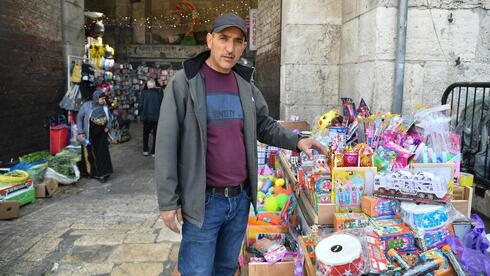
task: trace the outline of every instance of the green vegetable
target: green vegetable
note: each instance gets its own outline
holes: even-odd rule
[[[75,173],[73,169],[73,164],[70,156],[60,155],[56,155],[58,156],[51,156],[47,158],[48,162],[48,167],[61,174],[71,178],[75,177]]]
[[[20,161],[28,163],[33,163],[41,160],[45,160],[49,155],[50,157],[50,153],[45,151],[37,151],[39,152],[35,152],[28,154],[24,155],[19,158]]]

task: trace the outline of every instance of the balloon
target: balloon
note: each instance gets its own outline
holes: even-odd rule
[[[288,195],[284,194],[279,194],[278,196],[277,194],[276,200],[278,205],[281,210],[283,209],[286,204],[289,197]]]
[[[273,212],[277,211],[279,206],[278,205],[277,201],[275,197],[270,197],[265,200],[264,207],[268,212]]]

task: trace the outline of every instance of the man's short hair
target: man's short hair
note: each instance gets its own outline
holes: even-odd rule
[[[147,81],[147,85],[148,89],[155,88],[156,86],[155,80],[154,79],[150,79]]]

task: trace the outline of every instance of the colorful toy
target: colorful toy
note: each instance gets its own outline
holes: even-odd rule
[[[358,275],[362,274],[365,266],[365,262],[362,255],[363,249],[360,240],[355,236],[348,234],[335,234],[326,238],[319,242],[315,249],[316,253],[316,258],[319,270],[324,275],[338,276],[349,275]]]
[[[401,214],[403,220],[414,229],[418,231],[422,231],[426,230],[435,229],[441,227],[447,223],[449,219],[448,212],[448,207],[445,205],[423,204],[419,204],[411,202],[402,202],[400,206]]]
[[[400,170],[395,172],[390,172],[380,173],[376,175],[374,185],[374,193],[379,196],[384,197],[389,196],[399,198],[414,199],[442,200],[446,200],[446,195],[448,191],[448,185],[444,185],[440,179],[440,178],[429,172],[420,172],[413,174],[405,170]]]
[[[432,249],[432,248],[440,246],[444,244],[447,237],[454,236],[454,232],[452,229],[451,225],[447,225],[449,226],[444,226],[436,229],[427,231],[415,232],[416,240],[417,244],[421,249],[426,250]]]
[[[458,276],[465,276],[466,274],[462,268],[461,265],[456,257],[453,252],[451,247],[448,245],[446,245],[442,247],[442,251],[451,264],[452,267]]]
[[[402,224],[398,225],[394,225],[381,228],[375,228],[374,231],[383,244],[385,252],[386,251],[392,248],[399,250],[411,250],[415,248],[415,244],[414,240],[413,233],[406,225]]]
[[[282,178],[277,178],[274,183],[276,186],[283,187],[285,184],[285,180]]]
[[[331,179],[331,175],[330,174],[326,175],[319,175],[315,174],[311,176],[310,181],[311,182],[313,186],[317,196],[322,197],[322,200],[318,203],[331,203],[332,185]]]
[[[397,264],[401,267],[406,270],[410,268],[410,266],[398,253],[393,247],[392,249],[388,250],[388,256],[397,262]]]
[[[277,201],[275,197],[268,197],[267,199],[266,197],[264,204],[264,208],[269,212],[273,212],[278,211],[279,207]]]
[[[366,172],[362,170],[346,170],[342,168],[334,168],[332,172],[334,194],[332,198],[334,199],[337,207],[337,212],[361,212],[361,201],[364,190],[366,179]]]
[[[266,196],[266,194],[260,191],[259,191],[257,195],[257,201],[261,203],[263,203]]]
[[[270,187],[271,188],[273,184],[273,182],[269,177],[264,183],[261,188],[261,191],[265,193],[267,193]]]
[[[282,210],[286,204],[287,201],[289,197],[287,194],[283,193],[282,194],[278,194],[276,197],[276,201],[280,210]]]
[[[423,252],[420,256],[422,260],[426,262],[428,261],[442,259],[443,261],[443,265],[441,265],[431,273],[432,275],[437,276],[451,276],[455,273],[454,272],[450,265],[448,260],[441,250],[437,248],[431,250]]]
[[[403,221],[399,219],[395,218],[395,216],[385,216],[383,217],[369,217],[370,221],[370,223],[373,227],[380,228],[387,227],[395,225],[403,224]]]
[[[389,263],[383,251],[383,246],[379,238],[374,235],[372,235],[368,234],[367,236],[366,234],[366,241],[368,245],[368,246],[370,265],[371,268],[377,271],[385,271],[388,269]]]
[[[361,206],[362,212],[368,215],[373,217],[384,216],[394,215],[396,207],[396,201],[391,199],[387,199],[374,197],[370,196],[362,196]]]
[[[335,212],[333,221],[334,227],[334,231],[344,230],[358,228],[362,228],[366,227],[369,223],[369,220],[367,216],[363,213],[336,213]]]
[[[403,276],[413,276],[426,275],[427,273],[436,269],[440,266],[443,261],[444,260],[438,259],[437,260],[433,260],[429,262],[424,263],[411,268],[404,273]]]

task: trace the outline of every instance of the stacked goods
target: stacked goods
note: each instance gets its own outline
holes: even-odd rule
[[[333,110],[317,118],[311,133],[313,138],[325,145],[329,151],[328,155],[314,154],[312,161],[302,154],[297,159],[291,152],[280,152],[279,159],[284,171],[286,166],[294,175],[287,179],[293,192],[291,198],[297,198],[298,207],[295,212],[297,216],[290,220],[291,226],[303,236],[300,243],[306,256],[305,270],[309,276],[318,272],[322,275],[359,275],[372,272],[376,275],[462,275],[461,270],[469,271],[473,269],[471,260],[463,255],[473,251],[485,263],[490,263],[490,257],[482,250],[481,242],[490,246],[482,229],[468,231],[472,223],[451,205],[453,190],[457,189],[462,178],[459,169],[461,160],[459,136],[450,130],[446,106],[421,109],[409,116],[390,114],[372,114],[363,100],[357,111],[351,99],[343,98],[343,112]],[[478,273],[490,273],[483,266]],[[465,231],[461,231],[461,224],[467,225]]]

